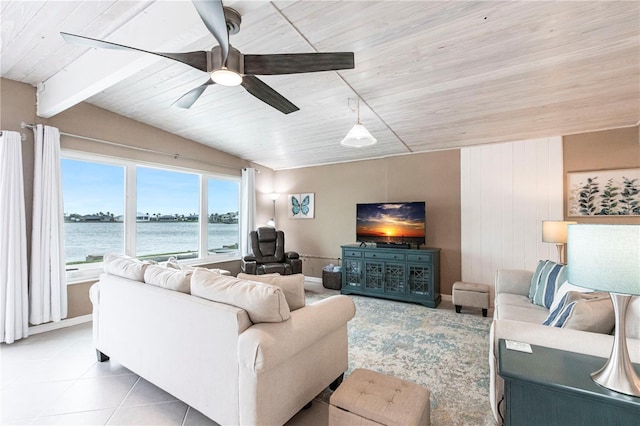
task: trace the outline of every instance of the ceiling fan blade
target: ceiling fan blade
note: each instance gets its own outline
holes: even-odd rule
[[[201,18],[207,28],[218,42],[222,51],[222,64],[225,65],[229,51],[229,38],[225,16],[223,6],[221,0],[193,0],[193,4]]]
[[[216,84],[210,78],[208,81],[201,85],[191,90],[183,95],[171,105],[176,106],[185,109],[189,109],[197,100],[201,96],[205,90],[209,85]]]
[[[244,55],[244,73],[254,75],[270,75],[302,73],[348,69],[354,69],[354,56],[353,52],[336,52],[332,53],[310,53],[286,54]]]
[[[242,86],[252,95],[278,110],[285,114],[288,114],[299,110],[299,108],[293,104],[269,86],[254,76],[247,75],[243,77]]]
[[[61,32],[61,35],[67,43],[70,43],[95,48],[101,48],[117,50],[129,50],[152,54],[177,61],[206,72],[209,71],[207,65],[207,52],[203,51],[199,51],[182,53],[154,52],[128,46],[77,35]]]

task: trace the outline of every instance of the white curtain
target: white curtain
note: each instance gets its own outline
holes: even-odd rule
[[[242,170],[241,198],[241,242],[240,247],[242,256],[244,256],[252,253],[251,244],[249,237],[249,233],[255,229],[256,206],[255,195],[255,178],[256,170],[252,168],[246,168]]]
[[[28,285],[26,232],[21,137],[20,133],[11,131],[2,131],[0,138],[0,342],[9,343],[28,336]]]
[[[33,213],[30,287],[29,291],[30,321],[34,325],[52,321],[59,321],[67,316],[67,297],[64,254],[63,209],[60,164],[60,139],[58,129],[38,124],[34,129],[35,147],[33,205]]]

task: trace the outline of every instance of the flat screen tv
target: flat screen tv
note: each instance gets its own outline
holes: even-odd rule
[[[425,244],[425,233],[426,217],[425,202],[400,202],[396,203],[369,203],[356,205],[356,237],[358,242],[368,243],[405,244],[418,245]]]

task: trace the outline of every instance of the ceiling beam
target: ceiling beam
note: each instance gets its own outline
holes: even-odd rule
[[[37,115],[44,118],[49,118],[85,100],[117,83],[158,62],[167,60],[154,55],[135,52],[89,48],[64,69],[38,85],[37,96]],[[205,27],[195,9],[190,2],[155,2],[112,33],[105,40],[142,49],[152,51],[179,52],[205,39],[212,45],[216,43]],[[68,48],[80,49],[72,45]],[[91,37],[91,34],[78,34]]]

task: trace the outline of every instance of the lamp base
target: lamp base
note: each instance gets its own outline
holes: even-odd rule
[[[556,246],[558,254],[559,263],[562,264],[566,264],[566,261],[564,256],[564,252],[565,244],[563,243],[556,243]]]
[[[636,373],[630,360],[626,340],[626,308],[632,296],[629,295],[610,293],[614,308],[615,318],[615,330],[613,346],[610,357],[604,367],[597,371],[591,374],[592,379],[601,386],[614,391],[628,395],[640,397],[640,379]]]

